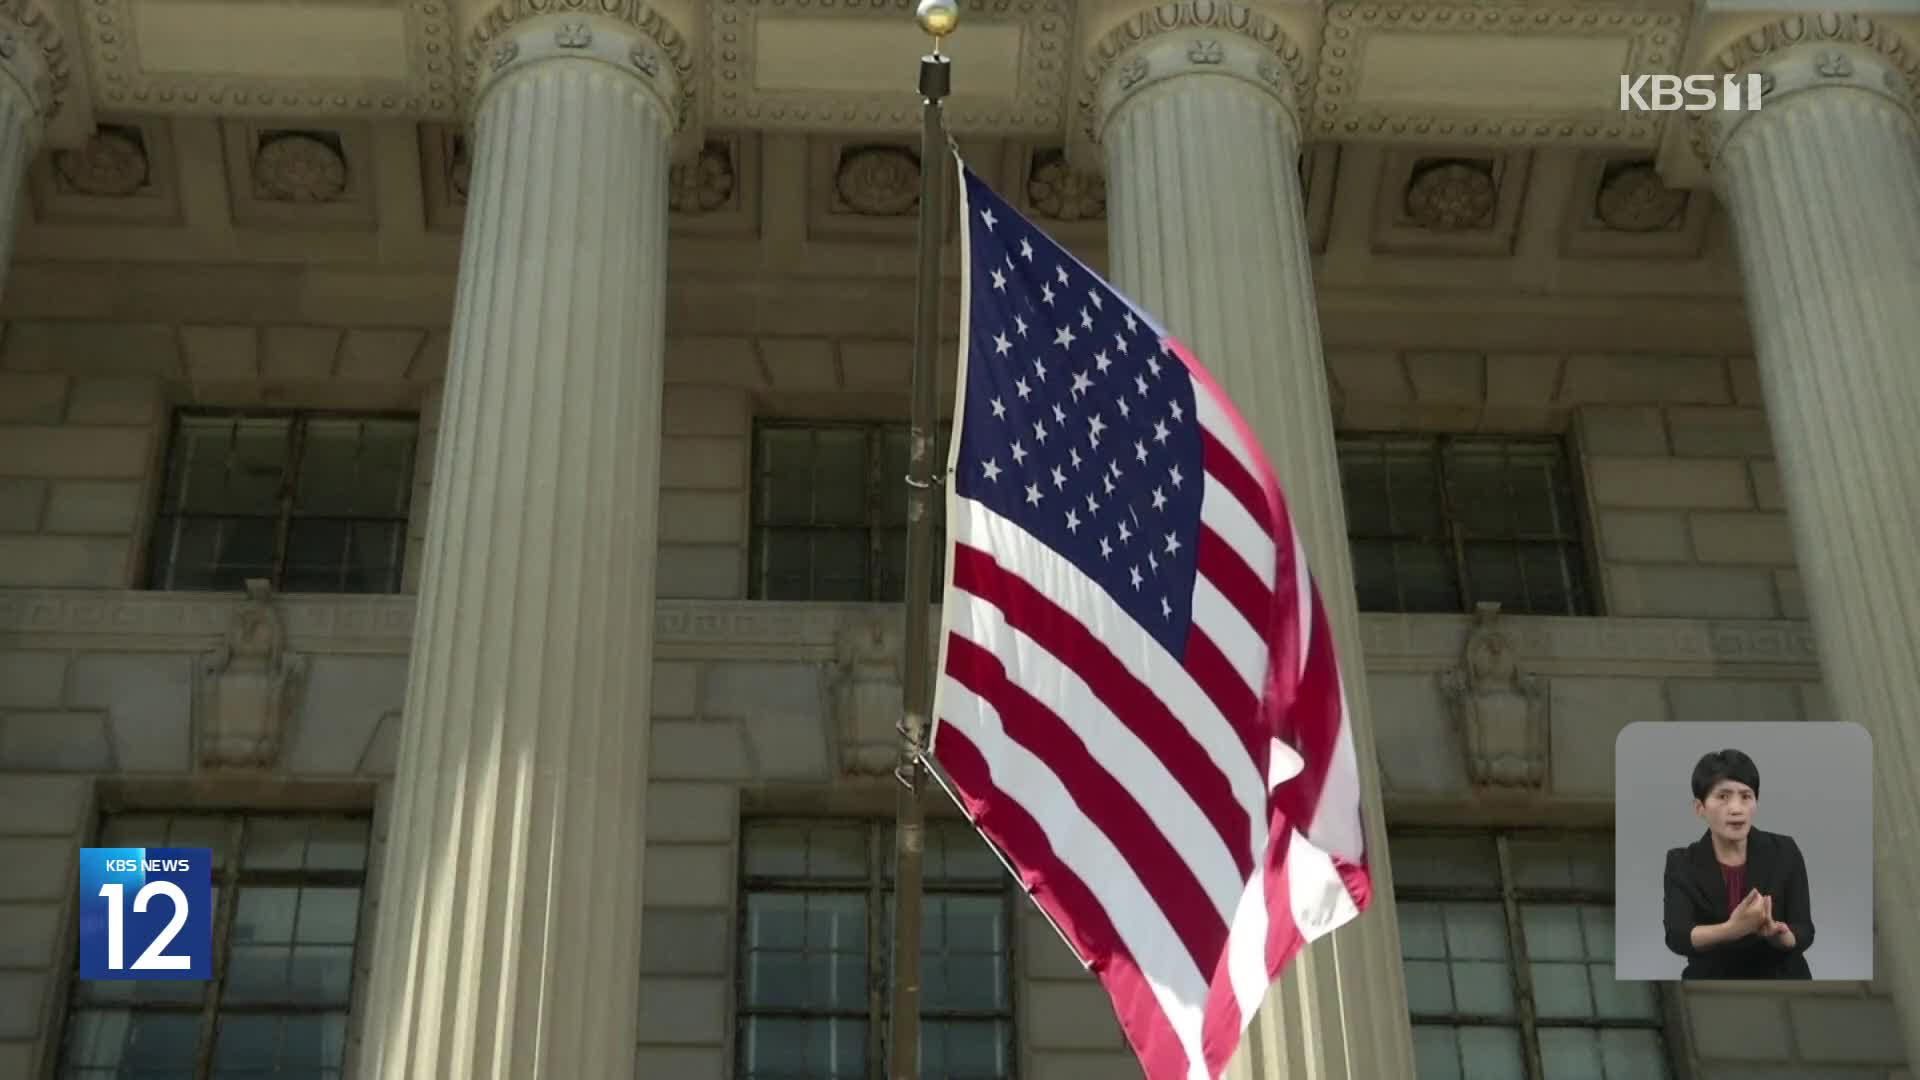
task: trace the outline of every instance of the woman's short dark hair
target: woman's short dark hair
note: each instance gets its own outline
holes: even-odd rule
[[[1737,749],[1724,749],[1706,754],[1697,762],[1691,778],[1692,791],[1696,800],[1703,801],[1718,783],[1724,780],[1733,780],[1746,785],[1757,795],[1760,787],[1757,765],[1749,755]]]

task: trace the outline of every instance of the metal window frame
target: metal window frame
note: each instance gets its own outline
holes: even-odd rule
[[[1512,844],[1515,839],[1597,839],[1610,836],[1606,830],[1544,827],[1519,828],[1396,827],[1389,829],[1389,839],[1466,838],[1492,842],[1498,881],[1490,886],[1412,886],[1394,883],[1394,902],[1494,902],[1502,905],[1508,946],[1509,977],[1516,1008],[1513,1020],[1478,1015],[1423,1013],[1409,1009],[1410,1024],[1519,1029],[1527,1076],[1533,1080],[1547,1080],[1539,1038],[1541,1029],[1618,1030],[1650,1030],[1659,1033],[1669,1080],[1691,1080],[1684,1030],[1676,1026],[1672,1002],[1662,988],[1656,985],[1654,1015],[1648,1019],[1590,1018],[1540,1020],[1536,1014],[1523,919],[1523,906],[1616,905],[1614,890],[1571,887],[1521,887],[1514,882]]]
[[[747,1076],[742,1033],[747,1022],[758,1017],[825,1020],[858,1019],[867,1021],[867,1080],[885,1080],[892,935],[887,903],[892,891],[888,866],[893,853],[892,820],[862,815],[813,815],[755,815],[742,821],[737,854],[738,897],[735,908],[732,1068],[736,1076]],[[865,1010],[747,1006],[745,994],[748,896],[755,894],[822,895],[859,895],[866,898],[867,964],[867,1002]],[[859,878],[816,878],[755,875],[748,872],[750,834],[755,826],[858,826],[865,831],[866,853],[865,873]],[[1006,1025],[1005,1059],[1008,1069],[999,1080],[1016,1080],[1020,1070],[1019,1058],[1017,913],[1010,880],[927,883],[923,888],[926,897],[953,896],[993,897],[999,900],[1006,933],[1004,1005],[1003,1009],[921,1009],[922,1019],[936,1021],[1003,1021]],[[944,823],[929,820],[929,829]],[[943,822],[958,827],[964,823]]]
[[[1440,534],[1348,531],[1348,542],[1444,544],[1450,552],[1454,590],[1463,610],[1471,613],[1476,599],[1466,553],[1468,544],[1482,540],[1512,544],[1555,544],[1561,547],[1562,578],[1572,609],[1538,615],[1588,616],[1598,613],[1598,584],[1591,565],[1591,544],[1574,469],[1572,449],[1565,438],[1551,435],[1435,434],[1414,432],[1342,431],[1336,435],[1337,470],[1344,470],[1346,449],[1384,450],[1397,444],[1428,459],[1433,478]],[[1460,446],[1498,446],[1510,503],[1518,501],[1513,486],[1513,450],[1526,446],[1550,450],[1556,474],[1554,492],[1565,494],[1572,513],[1563,530],[1552,534],[1511,531],[1498,535],[1476,534],[1463,523],[1456,508],[1455,478],[1448,466],[1451,449]],[[1395,612],[1408,612],[1403,579],[1396,559],[1394,564]],[[1394,500],[1390,476],[1384,476],[1389,522],[1393,516]],[[1521,583],[1531,602],[1524,565],[1520,565]],[[1569,577],[1580,574],[1579,589]]]
[[[369,865],[376,854],[372,812],[313,810],[266,810],[207,808],[160,809],[139,808],[103,814],[96,824],[96,837],[104,835],[110,821],[117,817],[159,817],[170,821],[193,818],[221,821],[226,825],[227,858],[212,882],[219,894],[213,914],[212,935],[214,953],[211,979],[203,984],[200,1001],[92,1002],[83,999],[83,984],[76,976],[71,982],[57,1028],[51,1033],[48,1072],[50,1078],[65,1075],[68,1028],[78,1010],[123,1011],[133,1014],[191,1015],[198,1020],[198,1040],[191,1075],[196,1080],[210,1079],[221,1014],[278,1016],[341,1013],[352,1018],[360,950],[366,941]],[[346,997],[341,1002],[322,1004],[287,1001],[249,1002],[223,1006],[232,948],[231,929],[239,891],[242,886],[319,887],[354,887],[360,890]],[[360,870],[242,870],[250,820],[361,821],[367,825],[366,861]],[[351,1051],[351,1026],[341,1052]],[[352,1069],[350,1060],[343,1067],[343,1075]]]
[[[887,523],[880,510],[888,482],[904,482],[904,477],[888,478],[881,472],[886,440],[890,434],[907,435],[908,425],[903,422],[862,420],[818,420],[794,418],[756,418],[751,427],[751,463],[748,547],[748,598],[765,599],[763,539],[769,531],[785,533],[865,531],[866,535],[865,595],[860,602],[899,603],[903,598],[884,595],[880,568],[886,533],[906,526]],[[770,479],[762,435],[770,430],[803,431],[811,437],[826,431],[856,431],[865,436],[861,480],[864,486],[862,522],[856,524],[768,521],[763,516],[759,491]],[[936,602],[945,580],[938,567],[944,551],[945,501],[935,498],[936,572],[933,586]],[[936,456],[942,462],[951,438],[951,421],[944,420],[939,423]],[[817,602],[816,580],[810,552],[807,596],[794,602]],[[809,463],[816,452],[810,444]]]
[[[342,594],[376,595],[398,591],[404,578],[407,529],[413,512],[411,491],[397,516],[295,514],[294,507],[309,423],[315,421],[400,422],[412,425],[408,458],[410,470],[417,473],[421,440],[421,414],[402,410],[336,410],[183,406],[171,412],[158,482],[154,486],[147,550],[141,573],[144,588],[166,591],[196,591],[173,586],[173,553],[182,526],[192,520],[271,520],[274,530],[273,563],[268,577],[275,590],[281,590],[285,579],[288,539],[294,520],[400,526],[399,541],[389,582],[391,589],[364,592],[340,588]],[[168,504],[168,490],[184,444],[183,433],[186,421],[193,419],[258,420],[286,420],[287,453],[280,490],[272,513],[215,513],[184,512]],[[171,537],[154,535],[164,520],[172,521]],[[158,565],[157,554],[164,549],[169,553],[165,567]]]

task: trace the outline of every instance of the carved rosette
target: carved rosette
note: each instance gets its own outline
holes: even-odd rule
[[[61,110],[71,78],[71,64],[64,39],[55,21],[49,17],[31,0],[0,0],[0,69],[27,94],[33,111],[45,119],[56,116]]]
[[[889,146],[870,146],[849,149],[842,155],[835,179],[835,189],[840,201],[853,213],[868,216],[900,216],[913,212],[917,205],[920,192],[920,164],[917,155],[905,148]]]
[[[666,17],[639,0],[504,0],[476,20],[468,36],[463,83],[470,106],[478,102],[489,86],[507,75],[544,61],[563,58],[599,60],[633,76],[653,93],[677,131],[693,121],[695,92],[691,43]]]
[[[1546,787],[1549,761],[1551,696],[1545,679],[1522,669],[1519,662],[1517,638],[1499,623],[1499,603],[1479,603],[1467,638],[1461,665],[1440,674],[1441,690],[1454,716],[1470,782],[1477,788],[1537,791]]]
[[[732,196],[736,181],[729,149],[724,143],[710,142],[704,146],[693,161],[671,165],[669,177],[669,204],[672,212],[694,214],[712,211],[726,205]]]
[[[55,151],[50,158],[55,176],[66,189],[85,195],[101,197],[125,197],[133,194],[147,183],[150,161],[137,133],[102,128],[90,136],[87,145],[81,149]]]
[[[1078,106],[1081,116],[1081,135],[1092,144],[1100,144],[1108,121],[1131,96],[1169,79],[1196,72],[1238,78],[1270,95],[1298,127],[1311,96],[1311,77],[1305,53],[1280,24],[1257,10],[1223,0],[1185,0],[1155,6],[1134,14],[1095,43],[1086,62]]]
[[[1865,15],[1830,13],[1788,16],[1749,33],[1715,55],[1708,68],[1719,74],[1761,74],[1763,105],[1759,110],[1690,113],[1689,143],[1698,160],[1710,170],[1727,141],[1747,124],[1798,95],[1825,89],[1865,90],[1911,115],[1920,115],[1920,48],[1900,37],[1883,22]]]
[[[348,183],[347,163],[339,150],[325,141],[308,135],[288,133],[263,141],[256,152],[252,171],[255,184],[261,196],[273,201],[300,203],[320,203],[333,201],[345,194]]]
[[[270,769],[276,764],[287,739],[307,670],[306,657],[287,651],[285,622],[264,579],[246,581],[247,603],[232,613],[222,645],[206,658],[199,671],[200,683],[197,699],[198,758],[202,767],[224,769]]]
[[[1444,161],[1429,165],[1412,176],[1404,199],[1407,216],[1420,226],[1437,231],[1455,231],[1487,227],[1491,225],[1497,200],[1497,187],[1488,169],[1460,161]]]
[[[1028,181],[1027,191],[1029,202],[1042,217],[1063,221],[1103,220],[1106,212],[1106,186],[1104,178],[1096,174],[1081,172],[1073,169],[1063,154],[1051,153],[1035,159]]]
[[[1673,227],[1680,219],[1688,199],[1687,191],[1666,187],[1652,163],[1638,162],[1610,172],[1603,181],[1597,195],[1595,209],[1596,215],[1608,228],[1628,232],[1657,232]]]

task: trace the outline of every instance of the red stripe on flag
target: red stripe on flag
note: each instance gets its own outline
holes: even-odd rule
[[[1082,959],[1093,959],[1092,969],[1112,1000],[1119,1023],[1149,1077],[1184,1077],[1189,1071],[1189,1057],[1146,979],[1121,938],[1110,915],[1084,883],[1058,856],[1045,829],[1019,804],[995,784],[983,755],[958,726],[942,723],[935,756],[953,782],[955,793],[977,828],[1016,865],[1023,868],[1020,881]]]
[[[1281,739],[1297,751],[1305,764],[1301,772],[1279,787],[1271,799],[1303,833],[1310,829],[1317,814],[1327,775],[1335,754],[1342,725],[1342,711],[1332,632],[1316,587],[1311,599],[1312,629],[1308,659],[1299,687],[1290,706],[1281,715]]]
[[[1190,625],[1183,663],[1202,690],[1229,720],[1264,776],[1268,762],[1270,733],[1260,727],[1260,719],[1255,711],[1259,700],[1237,669],[1201,627],[1196,623]]]
[[[1273,595],[1241,553],[1203,523],[1199,532],[1196,551],[1197,569],[1235,608],[1256,632],[1264,631],[1270,617]]]
[[[1094,633],[1020,577],[1002,567],[990,554],[957,542],[953,548],[953,586],[1001,610],[1008,624],[1075,671],[1097,697],[1162,762],[1217,831],[1243,876],[1254,871],[1256,854],[1249,845],[1254,823],[1248,809],[1236,799],[1228,774],[1150,688],[1132,674]],[[1255,767],[1264,770],[1266,744],[1260,743],[1261,757],[1250,758]]]
[[[1236,456],[1211,432],[1202,428],[1202,468],[1209,478],[1218,482],[1240,502],[1252,518],[1271,536],[1279,536],[1273,518],[1271,501],[1265,488],[1246,468]]]
[[[946,674],[991,706],[1001,719],[1007,737],[1027,749],[1057,776],[1076,804],[1117,849],[1149,895],[1153,897],[1200,970],[1206,971],[1228,935],[1226,919],[1175,847],[1129,791],[1097,762],[1078,735],[1042,702],[1008,679],[1004,663],[993,652],[954,632],[948,636]]]

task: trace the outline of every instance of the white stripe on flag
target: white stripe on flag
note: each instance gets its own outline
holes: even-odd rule
[[[1159,757],[1096,696],[1090,687],[1072,668],[1006,622],[1002,610],[980,599],[957,591],[952,631],[995,655],[1006,666],[1010,679],[1046,707],[1079,737],[1096,763],[1132,795],[1207,893],[1223,922],[1231,918],[1242,886],[1241,872],[1217,830]],[[1256,818],[1264,816],[1264,805],[1243,807]]]
[[[1188,1054],[1195,1080],[1206,1080],[1202,1042],[1204,1010],[1208,984],[1155,898],[1107,836],[1082,811],[1049,765],[1006,736],[998,713],[956,680],[942,675],[940,694],[942,721],[958,727],[983,756],[995,786],[1030,817],[1044,824],[1052,851],[1093,895],[1147,982],[1166,1019]],[[1007,853],[1018,861],[1020,852]]]
[[[1274,584],[1276,543],[1252,514],[1225,485],[1208,478],[1201,500],[1201,521],[1237,552],[1267,588],[1272,589]]]
[[[1056,552],[979,501],[955,497],[950,507],[949,531],[953,541],[993,553],[1000,565],[1013,570],[1048,601],[1072,613],[1093,635],[1102,641],[1127,671],[1156,694],[1228,778],[1237,803],[1264,808],[1267,788],[1239,733],[1179,661],[1133,621],[1105,589]]]
[[[1263,635],[1257,632],[1240,612],[1204,574],[1196,574],[1193,597],[1192,620],[1217,647],[1256,698],[1263,696],[1267,671],[1268,652]]]

